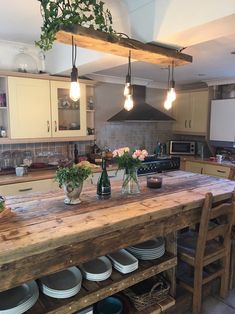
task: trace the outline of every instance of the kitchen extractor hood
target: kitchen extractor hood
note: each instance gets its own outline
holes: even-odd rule
[[[175,121],[172,117],[161,111],[146,103],[146,88],[145,86],[133,85],[133,92],[134,108],[130,111],[123,109],[119,112],[110,118],[109,117],[108,122],[121,121],[149,121],[147,122],[156,121]]]

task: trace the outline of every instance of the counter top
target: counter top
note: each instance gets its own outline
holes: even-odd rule
[[[235,163],[233,163],[230,161],[222,161],[221,163],[215,162],[217,161],[212,161],[208,159],[192,158],[182,157],[183,162],[184,161],[187,161],[201,163],[214,165],[219,166],[231,167],[235,167]]]
[[[40,180],[51,179],[55,177],[55,171],[57,170],[53,169],[55,170],[39,170],[30,172],[30,170],[26,175],[22,176],[17,176],[14,174],[12,174],[0,175],[0,186],[3,185],[13,184],[18,183],[34,181]],[[117,170],[117,166],[115,165],[113,165],[107,168],[108,171]],[[96,173],[101,172],[101,167],[99,167],[97,168],[92,170],[93,173]]]
[[[200,220],[201,208],[207,192],[212,192],[214,196],[213,202],[225,201],[231,197],[235,185],[234,181],[180,171],[174,171],[163,174],[163,187],[159,189],[147,189],[145,177],[140,178],[141,186],[141,194],[132,196],[122,196],[120,192],[121,182],[117,181],[112,184],[112,198],[105,201],[96,200],[96,186],[90,185],[84,188],[81,195],[82,203],[78,205],[67,205],[63,203],[64,196],[62,191],[47,193],[33,193],[22,196],[7,197],[6,203],[12,210],[11,214],[1,219],[0,224],[1,235],[0,248],[0,291],[27,281],[80,263],[120,248],[158,236],[168,234]]]

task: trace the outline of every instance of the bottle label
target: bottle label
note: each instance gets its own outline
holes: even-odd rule
[[[107,195],[111,194],[111,190],[110,187],[106,187],[102,186],[101,189],[101,194],[103,195]]]

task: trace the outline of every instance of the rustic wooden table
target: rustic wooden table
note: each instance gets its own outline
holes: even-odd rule
[[[39,278],[43,276],[92,259],[132,244],[138,243],[157,236],[163,236],[170,235],[166,239],[169,257],[162,260],[162,264],[157,266],[152,264],[148,266],[149,272],[147,277],[176,265],[174,233],[178,230],[200,221],[201,209],[206,192],[212,192],[214,196],[214,203],[223,202],[229,199],[235,186],[235,182],[228,180],[180,171],[174,171],[163,174],[163,187],[159,189],[147,189],[146,184],[146,178],[141,177],[141,194],[133,196],[123,197],[120,193],[121,182],[114,182],[111,200],[101,201],[97,200],[94,186],[85,187],[82,193],[83,202],[78,205],[67,206],[63,202],[63,191],[44,194],[38,193],[21,196],[7,197],[7,205],[11,207],[12,214],[1,219],[0,224],[0,292],[30,280]],[[91,303],[85,296],[82,302],[78,301],[74,303],[65,303],[61,301],[59,305],[47,305],[52,310],[35,310],[31,313],[70,313]],[[113,287],[108,294],[112,294],[123,289],[116,287],[116,291]],[[134,283],[142,280],[139,277],[135,279],[130,278]],[[96,295],[96,299],[103,298],[106,294]],[[124,288],[128,286],[119,278]],[[146,265],[143,265],[142,271],[147,270]],[[174,282],[171,293],[174,294]],[[174,271],[170,274],[174,277]]]

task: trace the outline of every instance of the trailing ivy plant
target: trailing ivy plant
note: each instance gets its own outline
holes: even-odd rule
[[[41,33],[40,40],[36,42],[36,45],[44,51],[51,49],[54,41],[56,33],[60,28],[62,26],[76,25],[80,25],[85,27],[110,33],[115,33],[112,27],[112,16],[109,10],[104,8],[104,2],[99,0],[38,0],[41,4],[41,13],[43,20],[43,25],[41,28]]]

